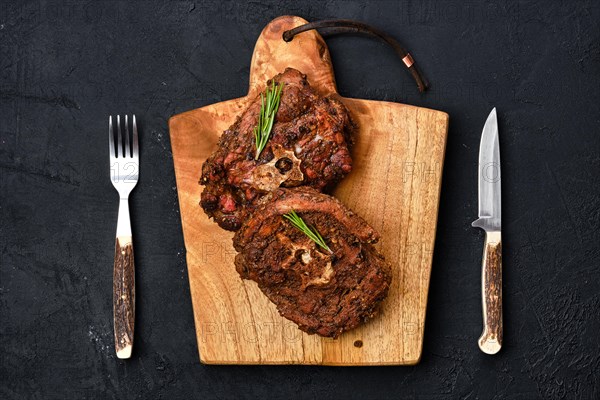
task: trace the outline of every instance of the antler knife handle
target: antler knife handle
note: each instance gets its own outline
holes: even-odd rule
[[[486,232],[486,237],[482,264],[482,295],[483,317],[483,331],[481,336],[478,341],[479,347],[484,353],[491,354],[495,354],[501,349],[503,338],[502,286],[502,251],[501,232],[498,231],[494,232]]]

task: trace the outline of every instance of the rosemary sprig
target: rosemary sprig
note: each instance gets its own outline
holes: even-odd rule
[[[328,247],[323,238],[316,229],[316,228],[307,226],[303,219],[293,210],[283,215],[283,217],[289,220],[292,224],[295,227],[301,231],[318,245],[322,248],[326,250],[330,253],[334,252]]]
[[[281,94],[284,84],[275,84],[273,79],[271,88],[267,87],[266,94],[261,93],[261,107],[258,124],[254,129],[254,133],[256,149],[255,160],[258,159],[266,144],[269,139],[272,128],[273,127],[274,119],[279,107]]]

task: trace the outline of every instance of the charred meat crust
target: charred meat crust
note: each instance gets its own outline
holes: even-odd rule
[[[343,332],[356,327],[376,315],[380,303],[387,295],[391,280],[391,270],[381,254],[371,245],[379,239],[378,233],[362,219],[333,197],[318,192],[313,189],[304,187],[291,189],[280,188],[262,199],[256,211],[242,226],[234,237],[234,247],[239,253],[235,259],[236,268],[242,278],[255,281],[263,292],[276,306],[281,315],[297,324],[304,332],[329,337],[337,337]],[[315,227],[325,239],[333,254],[324,251],[281,216],[293,209],[300,215],[308,225]]]
[[[355,128],[346,107],[334,97],[323,97],[310,87],[305,74],[288,67],[284,72],[272,78],[278,83],[284,83],[280,105],[269,140],[259,159],[255,160],[254,128],[257,124],[261,101],[259,96],[254,100],[229,129],[224,132],[219,141],[217,150],[203,163],[200,183],[205,186],[200,203],[205,212],[217,222],[222,228],[235,231],[240,227],[246,216],[256,205],[257,200],[278,187],[308,186],[321,190],[337,182],[350,172],[352,163],[349,147],[352,141],[352,133]]]

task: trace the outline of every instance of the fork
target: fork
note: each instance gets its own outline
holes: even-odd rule
[[[113,305],[115,348],[117,358],[126,359],[131,357],[133,345],[135,313],[135,277],[134,258],[128,198],[131,192],[138,182],[139,174],[139,155],[138,134],[135,114],[133,115],[132,128],[133,134],[132,143],[130,147],[129,118],[125,114],[124,134],[122,136],[121,119],[119,114],[116,119],[116,133],[113,127],[112,114],[109,118],[109,140],[110,170],[111,180],[120,197],[116,236],[113,283]],[[115,133],[118,139],[115,146]]]

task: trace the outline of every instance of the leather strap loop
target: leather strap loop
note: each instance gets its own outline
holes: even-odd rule
[[[308,23],[284,32],[282,37],[284,41],[289,42],[297,35],[303,32],[314,29],[327,29],[326,35],[332,35],[348,33],[354,33],[363,34],[380,39],[391,46],[406,66],[416,82],[420,92],[425,91],[429,86],[428,82],[424,78],[411,55],[407,52],[397,40],[386,33],[361,22],[350,20],[340,19],[338,20],[325,20]]]

